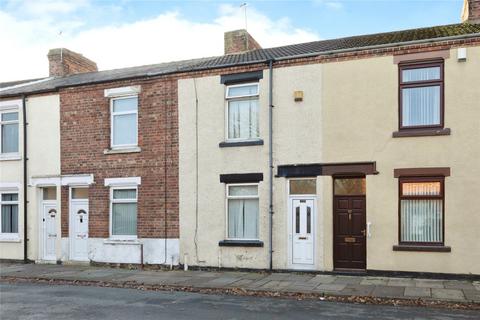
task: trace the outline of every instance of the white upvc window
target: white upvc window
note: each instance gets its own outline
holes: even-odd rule
[[[129,240],[137,239],[137,211],[138,189],[136,185],[134,186],[128,186],[110,187],[110,236],[112,239]]]
[[[4,110],[0,110],[0,151],[1,155],[10,155],[19,153],[19,114],[18,109],[8,109]]]
[[[13,239],[18,238],[18,231],[19,225],[18,221],[19,217],[19,212],[18,192],[6,191],[2,191],[0,194],[0,240],[3,238],[11,238]]]
[[[137,147],[138,143],[138,95],[133,96],[127,96],[112,98],[110,100],[111,122],[111,149],[119,149]]]
[[[226,87],[226,137],[227,141],[238,141],[259,140],[259,83],[247,83],[245,84],[230,85]]]
[[[227,224],[227,239],[258,240],[259,201],[258,190],[258,184],[226,184],[226,202]]]

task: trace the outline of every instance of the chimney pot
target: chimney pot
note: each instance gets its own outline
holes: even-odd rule
[[[224,37],[224,54],[235,54],[242,53],[250,51],[257,49],[261,49],[261,47],[255,39],[244,29],[239,29],[241,30],[237,30],[225,32]]]
[[[480,0],[464,0],[464,3],[462,11],[462,22],[471,23],[480,23]]]
[[[61,77],[73,74],[90,72],[94,72],[98,71],[96,63],[85,57],[81,54],[72,51],[65,48],[57,48],[49,50],[47,57],[49,61],[49,76],[54,76]]]

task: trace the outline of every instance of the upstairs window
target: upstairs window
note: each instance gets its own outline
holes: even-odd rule
[[[405,129],[442,128],[444,124],[444,103],[443,99],[444,83],[443,71],[444,67],[443,60],[439,61],[416,63],[404,63],[399,65],[400,78],[399,90],[400,112],[400,130]]]
[[[227,113],[226,111],[227,123],[227,140],[239,141],[254,140],[259,139],[259,83],[249,83],[247,84],[229,85],[226,89]]]
[[[136,147],[138,142],[138,96],[129,96],[127,97],[111,98],[111,148],[121,148]]]
[[[0,138],[1,144],[0,148],[1,150],[1,154],[10,154],[19,152],[19,115],[18,111],[5,110],[0,112]]]

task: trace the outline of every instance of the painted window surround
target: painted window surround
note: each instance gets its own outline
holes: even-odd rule
[[[18,194],[18,199],[16,202],[20,207],[20,202],[21,192],[20,194],[21,187],[21,183],[11,182],[1,182],[0,185],[0,196],[4,193],[14,193]],[[1,230],[0,233],[0,242],[21,242],[20,235],[20,225],[19,221],[20,215],[20,210],[18,210],[18,214],[19,216],[17,220],[18,220],[18,232],[16,233],[1,233]]]
[[[136,189],[136,197],[135,202],[138,204],[138,186],[141,185],[141,177],[125,177],[123,178],[107,178],[104,180],[104,184],[106,187],[110,187],[109,214],[109,238],[104,241],[105,244],[139,244],[138,235],[132,236],[128,236],[124,235],[120,236],[116,236],[112,234],[112,220],[113,198],[113,191],[121,189]],[[137,206],[137,220],[138,218],[138,205]]]
[[[17,100],[0,101],[0,117],[2,113],[18,112],[18,118],[17,123],[18,121],[19,131],[20,129],[20,120],[21,118],[20,111],[22,104],[22,100],[17,99]],[[20,151],[19,152],[5,153],[0,153],[0,161],[2,161],[21,160],[21,156]],[[18,145],[19,151],[20,149],[20,139],[19,137]],[[1,132],[0,134],[0,140],[1,138]]]
[[[108,155],[108,154],[131,153],[136,153],[141,152],[141,148],[138,145],[138,119],[139,109],[137,105],[136,119],[137,117],[137,132],[136,143],[131,145],[119,146],[113,146],[113,101],[118,98],[138,97],[141,91],[141,86],[137,86],[130,86],[114,88],[106,89],[104,91],[104,97],[109,98],[110,126],[110,148],[104,150],[104,154]]]

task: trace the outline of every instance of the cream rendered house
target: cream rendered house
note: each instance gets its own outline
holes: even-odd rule
[[[0,110],[2,118],[2,153],[0,157],[1,226],[0,241],[0,259],[29,260],[49,262],[56,262],[60,257],[60,206],[57,200],[60,196],[58,185],[60,170],[59,104],[59,96],[54,94],[40,96],[5,98],[0,101]],[[26,143],[28,152],[24,153]],[[26,131],[24,125],[28,123]],[[8,87],[3,90],[13,89]]]
[[[461,24],[363,36],[267,49],[256,49],[225,56],[236,62],[224,68],[178,80],[179,128],[180,243],[182,263],[192,266],[253,269],[286,269],[347,272],[418,272],[458,274],[480,274],[480,245],[477,240],[480,221],[475,202],[480,190],[480,37],[480,27],[473,18],[479,14],[477,7],[470,11],[471,21]]]

